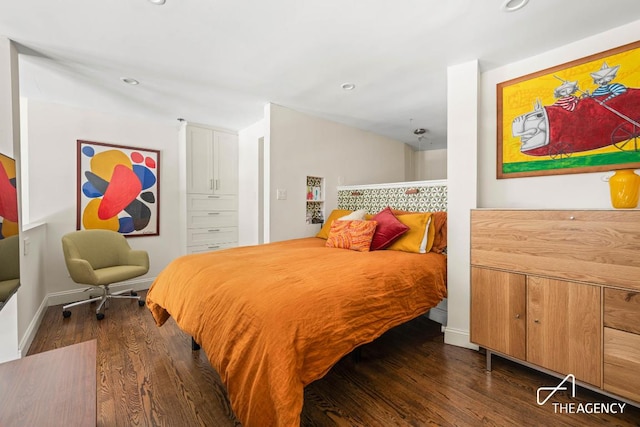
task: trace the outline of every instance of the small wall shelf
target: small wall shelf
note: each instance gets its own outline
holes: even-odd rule
[[[324,178],[320,177],[308,176],[306,178],[306,224],[322,224],[324,221]]]

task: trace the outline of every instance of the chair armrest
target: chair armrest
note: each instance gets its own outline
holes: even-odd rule
[[[127,256],[126,265],[134,265],[143,267],[149,270],[149,260],[148,253],[143,250],[132,250],[128,252]]]
[[[94,285],[98,285],[98,279],[93,269],[88,261],[81,259],[74,258],[70,259],[67,259],[66,262],[69,273],[74,282],[82,284]]]

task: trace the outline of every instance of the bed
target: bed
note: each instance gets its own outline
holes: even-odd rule
[[[299,426],[303,400],[303,387],[326,374],[337,361],[361,345],[372,341],[391,328],[425,313],[446,297],[446,255],[439,253],[410,253],[398,250],[380,250],[365,252],[329,247],[323,237],[304,238],[184,256],[175,260],[160,273],[147,294],[147,304],[159,327],[172,316],[179,327],[201,345],[226,387],[232,408],[245,427]]]

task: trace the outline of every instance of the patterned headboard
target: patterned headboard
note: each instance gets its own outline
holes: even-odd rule
[[[351,210],[366,209],[367,213],[374,214],[389,206],[396,209],[417,212],[447,211],[447,180],[438,180],[436,181],[422,181],[367,185],[342,186],[338,187],[338,208]]]

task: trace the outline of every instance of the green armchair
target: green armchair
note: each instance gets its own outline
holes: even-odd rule
[[[4,304],[15,292],[19,286],[19,238],[17,234],[0,240],[0,309]]]
[[[103,307],[107,307],[110,299],[115,298],[137,299],[140,307],[144,306],[145,302],[134,292],[129,289],[112,293],[109,288],[111,284],[131,279],[146,274],[149,268],[149,260],[147,251],[135,250],[131,249],[125,237],[119,233],[107,230],[83,230],[69,233],[62,237],[62,243],[65,262],[70,275],[74,282],[91,286],[84,291],[98,288],[102,291],[102,296],[68,304],[63,306],[63,315],[66,319],[72,315],[68,308],[78,305],[100,301],[96,311],[97,320],[102,320],[104,316]]]

